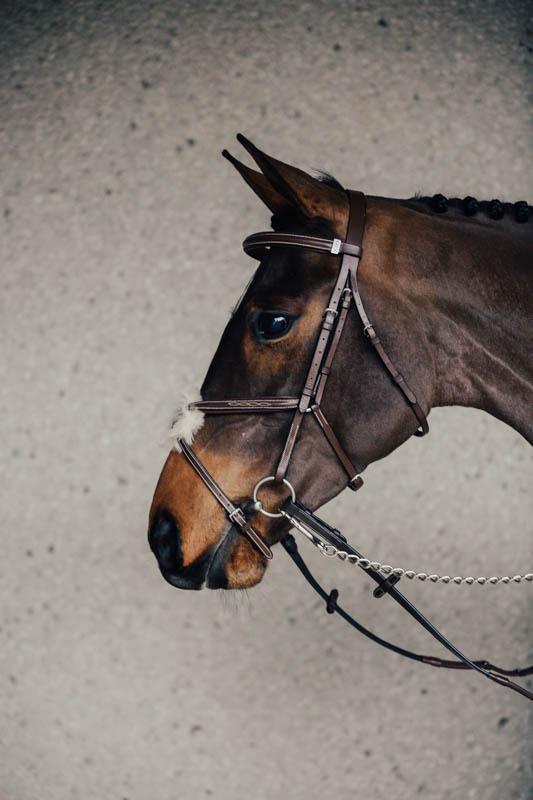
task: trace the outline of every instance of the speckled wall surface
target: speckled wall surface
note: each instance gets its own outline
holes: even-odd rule
[[[184,385],[199,385],[233,304],[251,272],[239,245],[244,235],[267,225],[268,214],[219,154],[240,129],[268,152],[303,168],[327,168],[346,185],[379,195],[410,196],[415,190],[532,202],[531,72],[533,25],[525,2],[200,2],[43,2],[3,2],[0,12],[2,371],[0,390],[3,447],[0,669],[0,796],[9,800],[229,798],[391,798],[532,798],[531,710],[524,700],[475,676],[434,671],[381,652],[325,614],[279,547],[263,584],[246,594],[182,593],[164,583],[145,542],[147,513],[162,461],[165,424]],[[431,413],[432,437],[414,440],[368,471],[365,491],[333,502],[323,516],[354,533],[353,544],[376,558],[422,569],[490,574],[532,569],[531,449],[515,432],[480,412],[452,408]],[[465,651],[514,665],[533,662],[532,587],[472,588],[408,586],[408,594]],[[318,573],[369,626],[420,651],[435,651],[425,634],[398,610],[371,600],[365,577],[309,554]],[[198,245],[208,232],[210,251]]]

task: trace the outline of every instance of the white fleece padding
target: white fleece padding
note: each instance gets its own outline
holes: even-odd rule
[[[203,427],[205,416],[203,412],[197,409],[189,409],[188,406],[191,401],[188,397],[176,411],[171,419],[169,436],[173,443],[173,449],[180,453],[180,448],[178,442],[179,439],[184,439],[187,444],[192,444],[194,437],[199,430]]]

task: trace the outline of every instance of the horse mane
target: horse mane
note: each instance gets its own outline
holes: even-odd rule
[[[412,207],[419,205],[425,211],[443,215],[449,211],[454,211],[459,215],[466,217],[473,217],[481,214],[495,221],[507,218],[519,223],[527,222],[531,215],[532,208],[526,201],[508,202],[502,202],[498,199],[488,200],[478,200],[470,195],[463,198],[448,198],[439,193],[432,196],[422,196],[418,194],[403,203]]]

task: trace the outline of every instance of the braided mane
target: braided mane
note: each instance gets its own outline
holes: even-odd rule
[[[518,201],[514,203],[503,203],[499,200],[481,201],[471,196],[463,198],[448,198],[439,193],[432,196],[422,196],[417,194],[406,202],[422,204],[430,211],[437,213],[445,213],[450,210],[454,210],[468,217],[472,217],[478,214],[483,214],[494,220],[510,217],[519,223],[527,222],[531,215],[532,207],[525,201]],[[320,181],[334,188],[344,190],[344,188],[333,176],[326,172],[320,171],[317,176]]]
[[[493,220],[498,220],[508,217],[519,223],[526,223],[531,215],[531,208],[526,201],[518,201],[514,203],[504,203],[497,199],[486,201],[479,201],[470,195],[463,198],[447,198],[441,194],[436,194],[430,197],[424,197],[416,195],[408,201],[424,205],[426,209],[434,213],[441,214],[453,210],[467,217],[472,217],[478,214],[483,214]]]

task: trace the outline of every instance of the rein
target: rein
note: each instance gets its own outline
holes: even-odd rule
[[[521,676],[533,674],[533,666],[520,670],[504,670],[484,661],[472,661],[447,640],[395,586],[402,576],[449,582],[494,582],[494,579],[458,579],[406,571],[369,561],[348,544],[344,536],[299,503],[294,489],[286,477],[295,444],[305,416],[309,414],[314,418],[348,476],[347,486],[355,492],[364,484],[359,469],[353,464],[327,420],[320,405],[349,310],[353,303],[363,326],[363,334],[370,342],[385,368],[411,408],[417,424],[414,435],[423,436],[429,432],[427,418],[414,393],[390,359],[366,313],[358,288],[357,272],[362,253],[366,206],[365,195],[359,192],[347,191],[350,209],[346,241],[336,238],[332,240],[286,233],[264,232],[251,235],[243,243],[244,252],[259,260],[273,247],[299,247],[330,254],[341,259],[336,280],[324,313],[316,345],[300,396],[286,396],[208,400],[191,403],[188,407],[208,414],[265,413],[293,411],[292,422],[274,475],[263,477],[253,489],[253,510],[269,517],[284,518],[311,541],[325,555],[338,556],[364,569],[378,585],[374,597],[390,596],[399,604],[441,644],[459,660],[455,661],[419,655],[390,643],[370,632],[337,605],[338,592],[334,590],[328,594],[312,576],[297,548],[295,540],[289,533],[282,541],[284,548],[310,584],[326,602],[328,613],[338,613],[354,627],[373,641],[403,656],[437,667],[475,670],[488,678],[533,700],[533,694],[505,676]],[[191,466],[224,509],[229,519],[265,558],[270,559],[274,556],[270,548],[239,506],[234,505],[185,440],[177,439],[177,445]],[[260,487],[269,482],[286,485],[291,497],[277,512],[265,510],[258,494]],[[533,580],[530,573],[501,581]]]
[[[338,591],[334,588],[328,595],[313,576],[299,553],[294,537],[290,535],[281,540],[284,548],[309,583],[326,602],[326,609],[329,614],[336,612],[364,635],[379,644],[405,657],[436,667],[459,669],[473,669],[493,681],[513,690],[533,701],[533,693],[511,681],[506,676],[515,676],[522,677],[533,673],[533,665],[522,669],[506,670],[492,664],[486,660],[472,661],[445,637],[436,628],[395,586],[401,577],[393,574],[386,579],[376,569],[358,564],[378,585],[372,595],[378,599],[388,594],[436,639],[441,644],[460,660],[456,661],[445,660],[437,657],[419,655],[391,643],[377,636],[364,627],[337,605]],[[290,500],[285,504],[283,514],[294,528],[300,531],[315,544],[325,542],[336,548],[341,547],[349,555],[361,560],[361,554],[350,545],[342,534],[307,509],[300,503]]]

